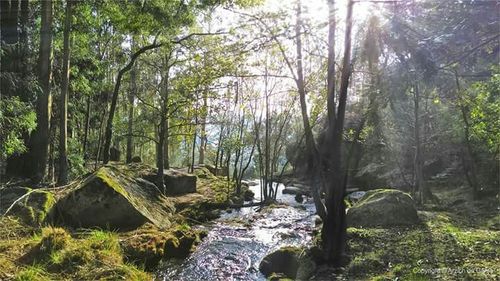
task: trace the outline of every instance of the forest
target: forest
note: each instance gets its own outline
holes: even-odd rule
[[[433,280],[499,280],[500,267],[500,2],[493,0],[0,0],[0,280]]]

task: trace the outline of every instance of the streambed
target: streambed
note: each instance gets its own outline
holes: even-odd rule
[[[160,265],[158,273],[158,279],[163,280],[189,281],[196,280],[267,280],[259,271],[259,263],[268,253],[285,245],[306,245],[311,243],[311,234],[314,223],[315,208],[312,200],[308,198],[302,203],[295,202],[294,195],[282,194],[284,185],[278,185],[277,201],[286,205],[271,208],[267,207],[259,211],[257,207],[250,207],[234,210],[230,213],[225,213],[218,219],[208,225],[198,226],[208,231],[208,235],[190,256],[184,260],[170,260]],[[260,183],[249,187],[255,194],[255,200],[260,200]]]

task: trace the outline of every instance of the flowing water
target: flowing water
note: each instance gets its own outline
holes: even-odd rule
[[[160,266],[158,278],[162,280],[188,281],[209,280],[267,280],[258,270],[259,264],[265,255],[285,245],[305,245],[311,242],[311,234],[314,223],[314,215],[315,211],[313,203],[308,199],[301,203],[295,202],[294,195],[282,194],[283,185],[278,185],[277,201],[286,204],[285,206],[266,208],[260,211],[255,207],[242,208],[223,215],[209,225],[199,227],[208,230],[208,235],[190,256],[184,260],[169,260]],[[256,195],[256,200],[260,199],[260,184],[249,187]]]

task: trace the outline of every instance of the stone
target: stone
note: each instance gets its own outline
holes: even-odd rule
[[[216,178],[212,172],[208,169],[206,165],[201,165],[196,167],[195,166],[193,173],[195,175],[199,178],[204,179],[214,179]]]
[[[228,174],[228,168],[226,167],[217,167],[217,168],[213,165],[204,164],[204,168],[205,166],[211,173],[212,174],[218,176],[227,176]]]
[[[304,201],[303,195],[301,194],[296,194],[295,199],[296,202],[301,203]]]
[[[184,172],[172,169],[163,171],[165,176],[164,180],[166,187],[166,191],[168,195],[180,195],[190,193],[196,193],[196,189],[197,177],[194,175]]]
[[[303,187],[289,186],[288,186],[284,188],[282,192],[283,194],[287,194],[298,195],[296,194],[304,195],[308,195],[309,193],[310,192]]]
[[[255,193],[252,191],[248,189],[246,191],[245,189],[244,196],[244,201],[250,201],[254,199]]]
[[[0,189],[0,215],[4,215],[10,207],[10,209],[6,215],[13,215],[19,217],[24,222],[31,225],[40,225],[50,218],[51,210],[56,201],[54,195],[49,191],[42,189],[33,189],[25,187],[10,187],[6,188]],[[21,200],[17,201],[20,197],[24,197]],[[17,203],[12,206],[15,201]]]
[[[164,170],[164,183],[166,187],[166,195],[170,196],[174,196],[187,194],[192,193],[196,193],[197,176],[180,170],[173,169]],[[148,181],[155,183],[157,178],[157,173],[156,169],[148,169],[141,171],[140,177]]]
[[[248,185],[251,186],[256,186],[260,185],[260,181],[258,180],[254,180],[252,181],[248,181]]]
[[[95,227],[107,229],[135,229],[148,221],[160,228],[169,228],[170,220],[175,209],[169,199],[162,195],[156,186],[150,182],[136,176],[132,170],[127,170],[127,165],[119,166],[107,165],[94,172],[65,196],[57,202],[55,215],[57,223],[77,227],[84,227],[91,228]]]
[[[304,249],[296,247],[283,247],[267,255],[261,262],[258,269],[267,277],[278,274],[283,277],[299,280],[308,280],[314,271],[316,266],[315,264]]]
[[[110,156],[109,160],[112,161],[120,161],[121,155],[121,151],[117,148],[115,147],[111,147],[110,150]]]
[[[168,231],[161,231],[154,226],[147,223],[139,229],[127,233],[124,239],[120,241],[120,245],[123,250],[124,255],[129,262],[142,266],[149,270],[153,270],[162,259],[175,258],[183,258],[187,257],[195,246],[201,241],[203,233],[197,230],[187,229],[180,226],[174,227]]]
[[[131,163],[142,163],[142,158],[139,156],[135,156],[131,158]]]
[[[379,226],[383,227],[405,225],[414,225],[420,223],[414,201],[410,195],[402,191],[391,189],[379,189],[369,191],[356,203],[348,210],[346,217],[347,223],[349,227],[374,227]]]

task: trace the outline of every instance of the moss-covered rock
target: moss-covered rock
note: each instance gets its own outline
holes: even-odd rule
[[[160,260],[167,258],[184,258],[190,254],[193,248],[200,240],[201,233],[192,229],[186,225],[179,225],[169,231],[162,231],[152,225],[148,224],[139,229],[127,234],[121,243],[126,259],[133,263],[150,269],[156,266]]]
[[[349,226],[362,227],[369,227],[380,226],[384,227],[388,226],[405,225],[414,225],[419,223],[420,221],[418,217],[414,202],[410,195],[401,191],[390,189],[378,189],[367,192],[363,198],[362,198],[347,211],[347,222]]]
[[[44,223],[56,201],[53,194],[49,191],[45,189],[34,189],[23,187],[12,187],[8,188],[0,189],[0,213],[3,215],[10,208],[7,214],[16,216],[23,220],[26,223],[32,225],[40,225]]]
[[[172,169],[168,169],[163,172],[164,176],[164,180],[166,195],[175,196],[192,193],[196,193],[197,176],[186,172],[181,170]],[[156,182],[157,177],[157,173],[156,169],[152,169],[143,170],[140,176],[146,180],[152,182]]]
[[[88,177],[77,187],[57,203],[55,215],[58,223],[79,227],[97,227],[109,229],[129,229],[138,227],[146,222],[150,222],[161,228],[168,228],[171,224],[170,219],[175,210],[168,198],[164,197],[155,185],[141,178],[136,178],[130,170],[124,170],[117,166],[106,166],[99,169]]]
[[[316,267],[315,263],[312,260],[307,250],[299,247],[283,247],[266,256],[259,265],[259,269],[266,277],[270,277],[274,275],[275,280],[278,275],[280,278],[288,278],[300,280],[307,280],[313,273]]]

